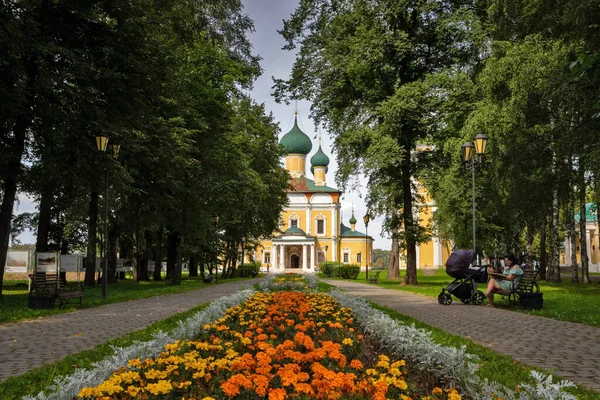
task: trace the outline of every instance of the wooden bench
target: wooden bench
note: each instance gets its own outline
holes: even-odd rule
[[[540,289],[539,285],[536,281],[538,274],[537,270],[525,269],[523,274],[519,280],[514,280],[511,282],[511,286],[509,290],[497,290],[496,293],[500,294],[502,298],[507,298],[510,304],[514,305],[521,304],[521,298],[524,293],[540,293]]]
[[[31,288],[29,293],[30,299],[29,303],[31,308],[54,308],[56,298],[60,300],[59,310],[64,304],[69,304],[72,299],[78,298],[81,307],[85,288],[84,284],[78,282],[70,283],[64,283],[57,274],[36,273],[29,275],[31,282]],[[41,305],[41,307],[36,306]]]
[[[367,283],[373,283],[377,284],[379,283],[379,279],[380,271],[378,271],[373,275],[369,276],[367,280]]]

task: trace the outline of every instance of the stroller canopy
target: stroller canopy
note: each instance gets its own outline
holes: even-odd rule
[[[474,258],[475,252],[472,250],[456,250],[451,253],[446,263],[446,267],[450,269],[467,269],[472,262]]]

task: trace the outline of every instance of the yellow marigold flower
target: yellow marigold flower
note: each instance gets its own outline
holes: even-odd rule
[[[462,398],[455,389],[447,389],[446,391],[448,396],[448,400],[461,400]]]
[[[388,361],[380,360],[381,361],[377,362],[375,366],[377,367],[384,368],[389,368],[389,363]]]
[[[149,383],[146,388],[149,392],[155,395],[164,394],[169,393],[173,388],[170,382],[166,380],[160,380],[156,383]]]
[[[353,340],[350,338],[346,338],[342,340],[342,344],[346,345],[353,346]]]
[[[127,393],[133,397],[137,396],[138,394],[141,390],[141,388],[131,385],[127,387]]]
[[[77,396],[78,397],[82,397],[84,398],[89,397],[93,397],[95,394],[95,390],[96,389],[87,387],[82,389],[81,390]]]
[[[432,394],[435,395],[441,395],[443,394],[443,390],[441,388],[437,387],[436,387],[432,390]]]
[[[217,400],[212,397],[205,397],[200,400]]]
[[[131,367],[139,367],[141,364],[141,362],[139,358],[131,360],[128,361],[128,365]]]

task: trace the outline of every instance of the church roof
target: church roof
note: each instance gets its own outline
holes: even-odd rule
[[[314,180],[304,177],[300,178],[294,179],[291,182],[295,192],[332,192],[341,193],[339,190],[325,185],[321,186],[315,185]]]
[[[586,204],[585,208],[586,212],[586,222],[596,222],[597,220],[597,204],[591,202]],[[579,211],[577,211],[574,217],[576,222],[580,222],[580,215]]]
[[[283,231],[283,235],[302,236],[306,236],[306,233],[300,228],[296,226],[292,226],[289,228],[284,232]]]
[[[312,149],[312,142],[310,138],[298,127],[297,120],[297,115],[295,118],[294,125],[290,131],[283,136],[280,142],[285,148],[288,154],[293,153],[303,154],[305,155],[309,154]]]
[[[368,236],[361,232],[354,230],[353,232],[351,228],[346,226],[342,223],[340,225],[340,236],[343,237],[364,237]],[[368,237],[372,239],[370,236]]]

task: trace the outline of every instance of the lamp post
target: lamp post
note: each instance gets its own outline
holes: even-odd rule
[[[241,238],[242,253],[241,264],[242,266],[244,263],[244,249],[245,251],[244,246],[245,238],[243,235]]]
[[[368,283],[368,232],[368,226],[370,219],[370,217],[368,213],[364,215],[363,219],[365,226],[365,255],[366,275],[366,279]]]
[[[108,174],[108,165],[105,168],[105,191],[104,195],[105,209],[104,230],[103,241],[101,248],[101,254],[104,259],[104,262],[102,266],[102,298],[106,300],[107,291],[108,261],[107,257],[108,247],[108,183],[109,179]],[[108,156],[117,161],[120,149],[120,144],[108,144],[109,138],[104,135],[97,135],[96,140],[97,150],[105,154],[108,149]]]
[[[473,250],[477,255],[476,242],[476,214],[475,191],[475,168],[483,163],[483,156],[485,152],[487,143],[487,137],[481,133],[474,138],[474,144],[470,142],[466,142],[461,148],[462,160],[466,168],[471,170],[472,176],[472,203],[473,243]]]

